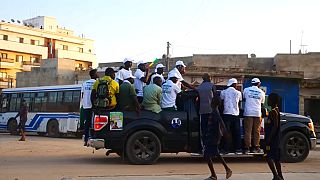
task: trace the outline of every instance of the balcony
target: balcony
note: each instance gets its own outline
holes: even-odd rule
[[[59,58],[63,58],[77,60],[91,62],[93,62],[93,64],[96,60],[96,56],[93,54],[87,53],[83,53],[76,51],[67,50],[57,49],[56,52],[56,57]]]
[[[10,69],[14,68],[17,69],[21,69],[22,67],[21,63],[17,62],[16,63],[14,59],[0,58],[0,68],[5,68]]]
[[[23,71],[31,71],[31,68],[36,66],[40,66],[40,62],[33,62],[27,61],[23,61],[22,63]]]
[[[48,49],[47,47],[34,45],[21,43],[12,41],[0,40],[1,48],[1,49],[9,51],[18,52],[26,53],[30,54],[41,55],[43,59],[46,59],[48,54]]]

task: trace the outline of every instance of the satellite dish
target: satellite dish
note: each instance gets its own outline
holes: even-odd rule
[[[10,21],[14,23],[16,21],[14,19],[10,19],[12,20]]]
[[[20,25],[21,22],[18,20],[17,21]]]

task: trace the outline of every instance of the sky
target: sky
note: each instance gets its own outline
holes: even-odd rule
[[[121,61],[128,56],[137,61],[141,60],[150,61],[156,58],[160,58],[166,51],[167,42],[171,43],[170,52],[171,57],[177,57],[190,56],[194,54],[254,54],[258,57],[273,57],[278,53],[290,53],[290,39],[292,43],[292,53],[297,53],[303,44],[303,52],[320,52],[320,24],[318,19],[320,15],[320,0],[314,0],[196,0],[56,0],[52,1],[34,0],[23,1],[19,0],[1,0],[0,19],[8,20],[13,19],[22,20],[38,16],[52,16],[57,18],[59,26],[74,30],[76,35],[81,35],[94,40],[95,52],[99,63]]]

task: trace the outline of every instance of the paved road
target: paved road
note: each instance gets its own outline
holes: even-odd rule
[[[18,137],[2,133],[0,136],[0,179],[59,179],[72,180],[99,179],[97,180],[108,179],[112,179],[116,180],[125,179],[131,180],[144,179],[153,179],[157,180],[164,179],[180,180],[189,179],[203,179],[209,175],[209,171],[206,165],[200,157],[190,157],[190,155],[185,153],[177,154],[163,154],[157,164],[140,166],[135,165],[131,165],[115,154],[106,157],[104,150],[94,151],[90,148],[83,147],[80,139],[66,138],[51,138],[35,136],[29,136],[26,142],[17,142]],[[264,180],[271,179],[272,176],[265,162],[259,157],[250,157],[248,158],[226,158],[227,161],[234,173],[232,179],[255,179]],[[283,164],[283,169],[286,179],[302,179],[307,180],[316,179],[320,179],[320,146],[316,151],[312,151],[309,156],[304,162],[298,163],[287,163]],[[219,179],[225,179],[223,167],[216,162],[215,166]]]

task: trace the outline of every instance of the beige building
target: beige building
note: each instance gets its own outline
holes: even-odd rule
[[[73,31],[58,26],[57,20],[53,17],[39,16],[34,18],[25,20],[21,22],[0,22],[0,88],[16,87],[16,73],[21,72],[30,71],[32,67],[39,67],[41,63],[42,59],[53,59],[57,58],[65,61],[74,60],[74,67],[72,67],[74,70],[79,69],[87,69],[96,65],[96,57],[94,53],[93,45],[94,41],[93,40],[80,37],[74,35]]]

